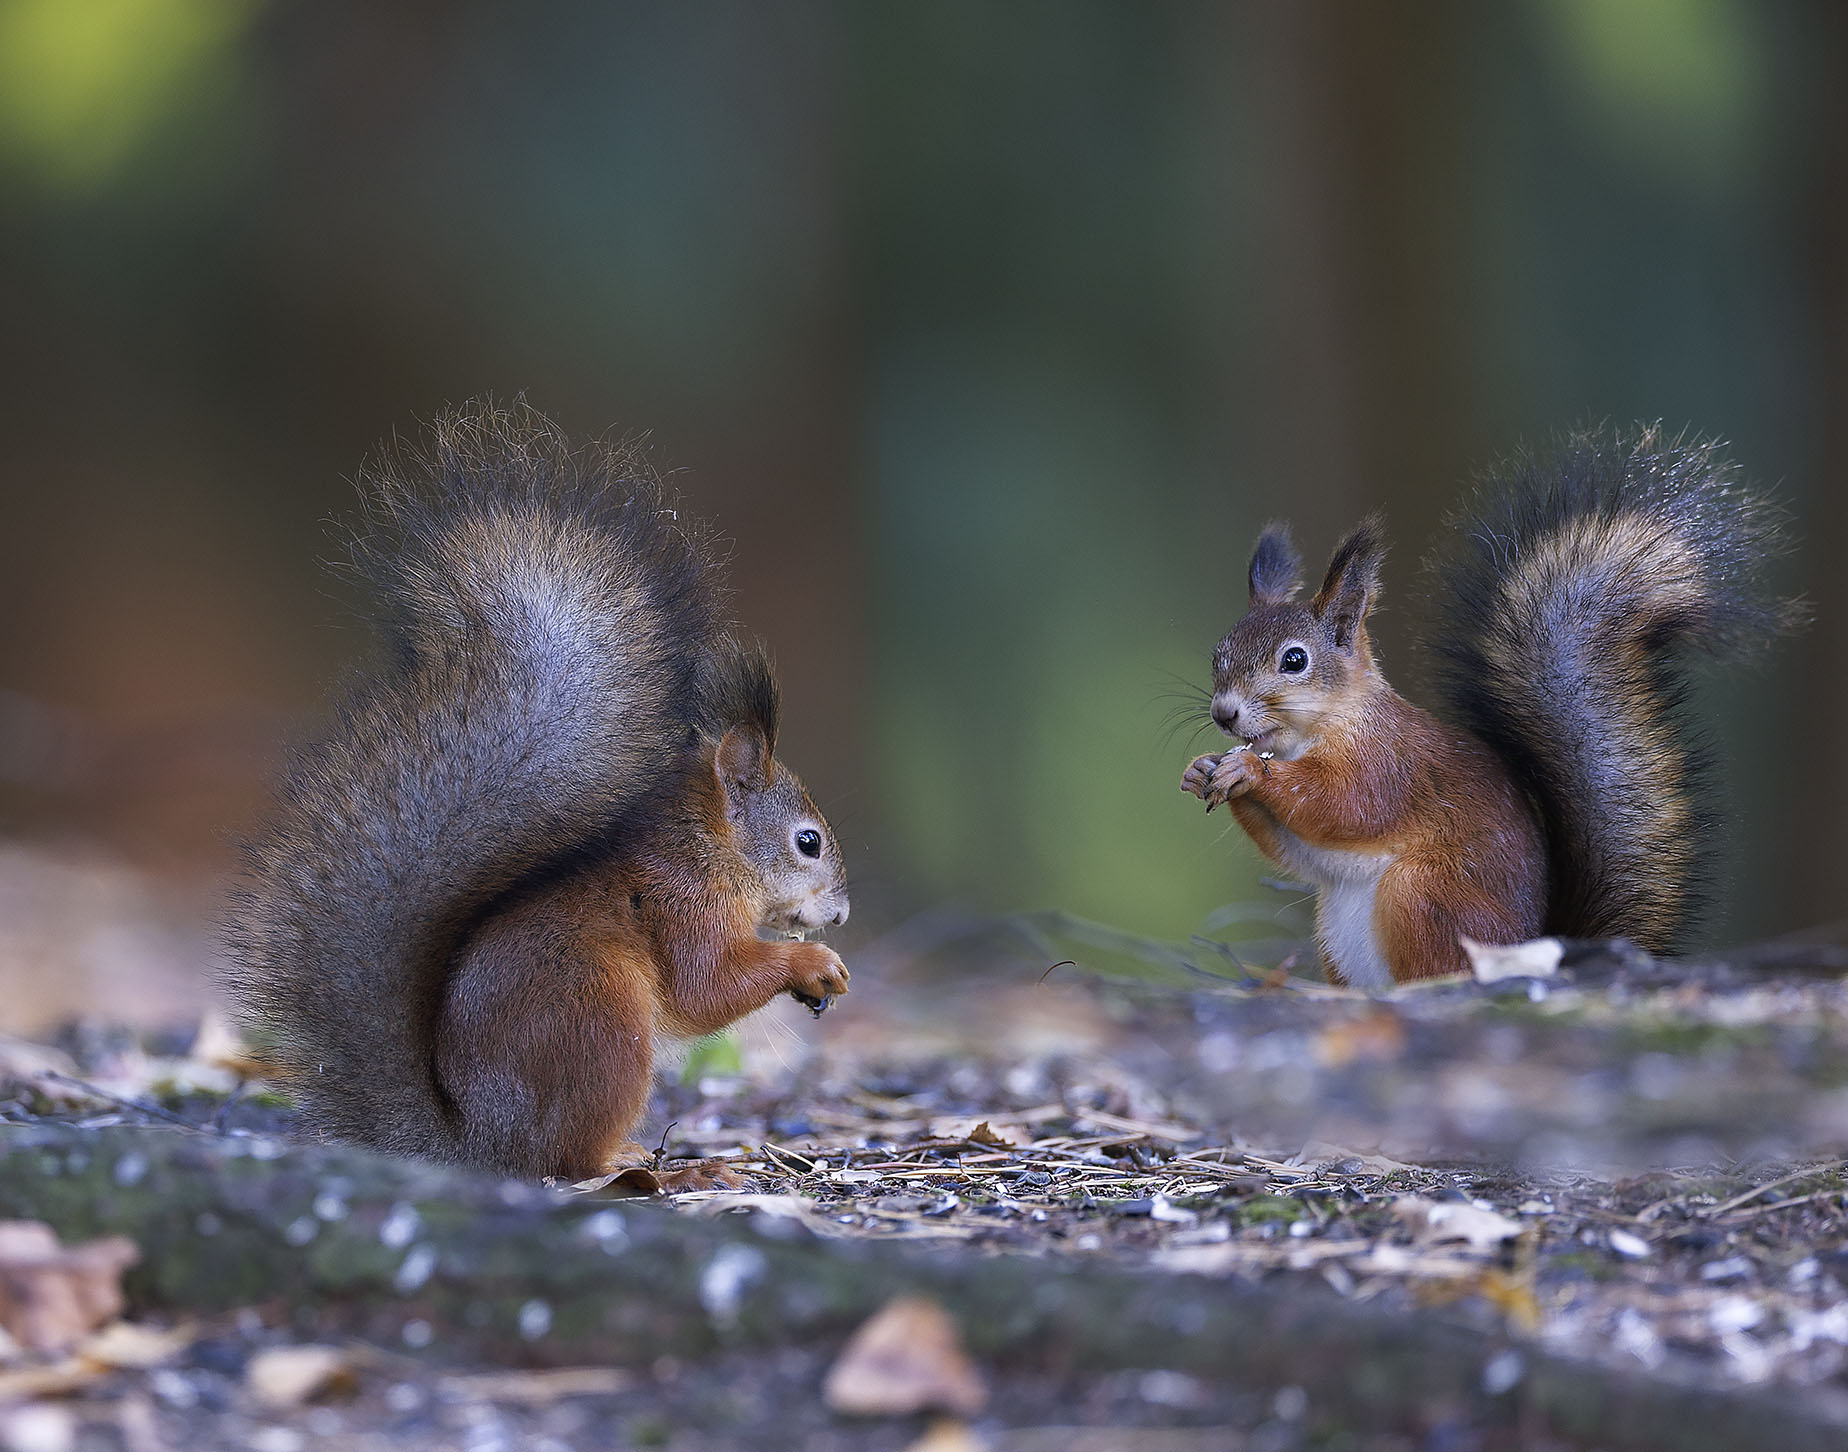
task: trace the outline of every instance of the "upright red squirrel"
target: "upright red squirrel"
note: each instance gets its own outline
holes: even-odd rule
[[[1441,718],[1408,703],[1380,676],[1367,634],[1385,550],[1381,520],[1371,516],[1337,547],[1320,590],[1302,605],[1300,561],[1283,524],[1263,531],[1249,566],[1250,611],[1216,647],[1211,719],[1239,745],[1192,761],[1180,785],[1212,807],[1225,802],[1266,857],[1317,887],[1317,938],[1328,979],[1366,989],[1462,970],[1461,934],[1487,943],[1514,943],[1545,933],[1576,937],[1624,936],[1655,952],[1676,950],[1693,924],[1714,830],[1701,759],[1680,719],[1685,651],[1740,652],[1796,621],[1800,610],[1765,591],[1761,567],[1781,547],[1774,516],[1712,444],[1665,441],[1653,427],[1628,438],[1573,435],[1549,455],[1520,455],[1485,481],[1455,523],[1454,542],[1432,560]]]
[[[248,849],[249,873],[231,925],[234,999],[292,1082],[311,1127],[381,1148],[528,1175],[579,1178],[640,1161],[631,1136],[648,1096],[656,1038],[708,1035],[786,993],[819,1012],[849,986],[840,957],[805,934],[846,919],[849,903],[836,839],[798,780],[774,757],[780,697],[764,650],[729,633],[722,574],[703,531],[670,506],[645,460],[630,447],[573,444],[531,409],[472,405],[438,421],[427,454],[388,454],[366,472],[367,517],[354,554],[378,601],[383,657],[348,689],[325,739],[297,751],[280,778],[272,821]],[[716,1165],[679,1172],[669,1187],[685,1189],[729,1178]]]

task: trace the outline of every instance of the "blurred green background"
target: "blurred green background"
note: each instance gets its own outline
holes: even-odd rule
[[[221,868],[282,732],[307,719],[363,638],[319,566],[357,465],[378,440],[478,391],[520,392],[575,432],[649,431],[688,499],[733,536],[742,615],[778,653],[790,706],[785,751],[836,819],[856,877],[855,931],[869,935],[922,907],[1060,908],[1173,938],[1257,887],[1256,853],[1175,789],[1190,741],[1166,729],[1180,684],[1205,684],[1209,646],[1242,610],[1245,553],[1265,518],[1289,514],[1316,554],[1363,511],[1384,505],[1398,541],[1381,632],[1388,675],[1407,685],[1414,562],[1468,472],[1520,440],[1588,419],[1656,419],[1717,434],[1793,508],[1804,545],[1788,575],[1817,602],[1821,624],[1761,669],[1715,681],[1734,872],[1715,931],[1751,935],[1833,918],[1848,859],[1848,779],[1840,764],[1846,583],[1826,552],[1842,541],[1848,373],[1848,19],[1840,7],[1724,0],[1526,0],[1505,4],[960,3],[391,4],[238,0],[0,0],[0,471],[0,829],[17,838],[99,842],[149,868],[204,877]]]

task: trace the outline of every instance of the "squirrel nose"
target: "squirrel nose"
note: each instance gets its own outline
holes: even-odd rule
[[[1227,734],[1231,734],[1236,724],[1239,712],[1236,708],[1230,710],[1217,704],[1212,709],[1212,718],[1218,727]]]
[[[847,905],[843,903],[831,920],[831,923],[836,926],[844,924],[848,917],[849,910]]]

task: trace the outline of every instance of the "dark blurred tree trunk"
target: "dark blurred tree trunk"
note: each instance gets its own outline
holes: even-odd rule
[[[1408,10],[1343,0],[1254,9],[1250,39],[1270,59],[1268,99],[1282,208],[1271,222],[1277,285],[1287,296],[1272,312],[1284,324],[1274,440],[1278,511],[1301,515],[1318,536],[1305,542],[1314,552],[1371,508],[1384,507],[1399,551],[1391,573],[1391,593],[1409,598],[1415,563],[1478,449],[1473,422],[1482,418],[1458,321],[1467,306],[1461,199],[1469,194],[1460,149],[1443,120],[1459,113],[1452,97],[1471,22],[1467,8],[1448,3]],[[1389,613],[1380,630],[1389,667],[1406,675],[1413,611]]]
[[[768,347],[774,363],[755,378],[741,418],[689,417],[685,437],[699,441],[700,459],[688,458],[698,496],[736,546],[731,572],[745,630],[763,636],[775,655],[785,699],[783,753],[842,833],[851,868],[859,866],[861,842],[848,814],[861,789],[862,733],[870,713],[862,614],[867,541],[861,509],[867,491],[853,452],[859,431],[860,306],[848,219],[845,21],[836,10],[807,5],[767,11],[735,10],[731,20],[756,26],[784,64],[759,78],[746,112],[769,132],[784,208],[802,215],[798,230],[813,239],[817,255],[804,259],[805,272],[827,279],[803,290],[801,306],[784,308]]]
[[[1800,770],[1808,776],[1800,795],[1802,820],[1795,820],[1795,803],[1784,827],[1808,842],[1808,851],[1777,856],[1786,863],[1784,893],[1800,922],[1838,922],[1848,918],[1843,889],[1848,882],[1848,760],[1842,749],[1843,724],[1848,714],[1848,575],[1831,566],[1830,554],[1848,540],[1848,91],[1840,81],[1848,61],[1848,16],[1837,6],[1803,10],[1816,58],[1808,69],[1814,97],[1808,109],[1811,170],[1801,200],[1795,233],[1804,252],[1794,262],[1812,280],[1808,290],[1818,301],[1816,334],[1815,443],[1801,529],[1811,561],[1804,574],[1813,581],[1814,627],[1783,658],[1782,668],[1797,671],[1802,689],[1790,693],[1799,715]]]

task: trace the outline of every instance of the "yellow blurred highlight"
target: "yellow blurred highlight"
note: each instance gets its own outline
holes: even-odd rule
[[[133,158],[162,121],[216,85],[230,69],[233,50],[259,7],[260,0],[0,0],[0,147],[24,161],[48,184],[65,191],[87,191],[105,183]]]

